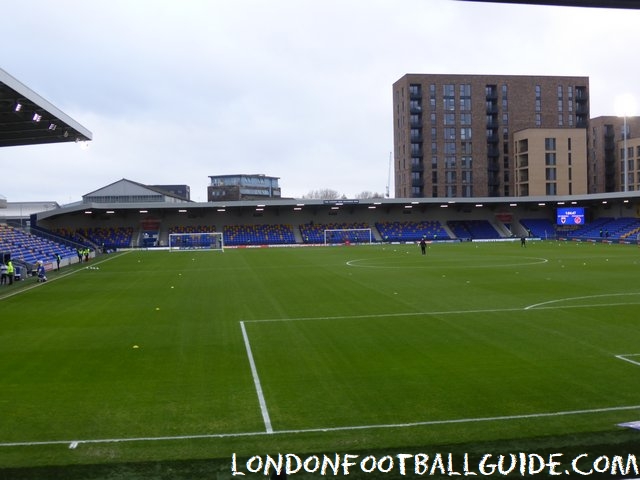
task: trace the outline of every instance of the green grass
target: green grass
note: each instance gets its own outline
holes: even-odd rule
[[[217,478],[227,478],[231,455],[246,456],[282,453],[430,451],[439,446],[462,451],[502,448],[576,449],[597,443],[597,439],[626,443],[632,435],[615,424],[640,419],[640,367],[615,357],[640,353],[638,268],[640,255],[636,247],[577,243],[531,242],[523,249],[519,243],[432,244],[426,257],[413,245],[274,249],[237,249],[223,252],[134,252],[102,257],[92,264],[100,269],[77,268],[51,274],[49,282],[34,288],[35,278],[0,290],[0,296],[22,288],[21,293],[0,299],[0,461],[0,478],[39,478],[45,470],[48,477],[76,478],[154,478],[159,469],[190,472],[215,469]],[[273,431],[266,427],[241,329],[245,327]]]

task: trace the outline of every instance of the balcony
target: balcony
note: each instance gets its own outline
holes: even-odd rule
[[[487,156],[490,158],[495,158],[500,156],[500,149],[494,146],[489,146],[487,149]]]

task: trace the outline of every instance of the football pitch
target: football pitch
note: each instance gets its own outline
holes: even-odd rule
[[[423,257],[417,245],[381,245],[302,248],[228,249],[223,252],[134,251],[102,256],[89,263],[50,274],[48,283],[38,284],[34,278],[0,290],[0,468],[16,472],[60,466],[143,464],[147,462],[221,462],[228,473],[231,459],[281,453],[362,452],[430,451],[437,446],[473,445],[527,448],[531,445],[560,452],[565,442],[584,446],[603,438],[636,434],[616,425],[640,420],[640,249],[634,246],[549,241],[539,242],[431,244]]]

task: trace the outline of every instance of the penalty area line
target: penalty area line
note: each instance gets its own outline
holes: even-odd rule
[[[265,426],[266,433],[273,433],[273,430],[269,414],[257,369],[251,348],[248,336],[244,322],[240,320],[240,325],[249,362],[256,392],[258,397],[261,412]]]
[[[487,422],[514,421],[533,419],[549,418],[565,416],[607,413],[634,410],[640,410],[640,405],[634,405],[576,410],[487,417],[467,418],[388,424],[367,425],[300,429],[295,429],[230,433],[171,436],[147,437],[112,438],[106,439],[37,441],[27,442],[0,443],[0,448],[7,447],[23,447],[57,445],[68,445],[70,449],[74,449],[83,444],[96,444],[119,443],[165,441],[174,441],[204,439],[216,439],[233,438],[312,433],[326,433],[344,431],[354,431],[432,426]]]

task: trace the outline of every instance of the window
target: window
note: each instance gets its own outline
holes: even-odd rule
[[[445,111],[454,111],[455,109],[455,99],[453,98],[444,98],[444,102],[443,106]]]
[[[447,140],[455,140],[456,138],[456,132],[455,128],[447,127],[445,128],[444,129],[444,139]]]
[[[556,165],[556,154],[554,153],[545,153],[545,165],[549,166],[553,166]]]
[[[470,111],[471,109],[471,98],[460,98],[459,102],[460,110],[461,111]]]
[[[471,95],[471,85],[469,84],[461,84],[460,86],[459,84],[459,89],[460,97],[470,97]]]
[[[472,135],[472,129],[468,127],[464,127],[460,129],[460,139],[463,140],[470,140]]]
[[[455,88],[453,84],[446,84],[444,85],[443,86],[443,95],[445,98],[448,97],[454,97],[455,93]]]
[[[457,180],[456,179],[456,171],[454,170],[450,170],[445,172],[445,180],[447,184],[455,184]]]
[[[556,149],[556,139],[554,138],[545,138],[545,150],[550,151],[555,151]]]
[[[463,113],[461,114],[460,115],[460,124],[463,125],[471,125],[471,114],[469,113]]]
[[[546,183],[546,195],[556,195],[557,193],[557,188],[556,183]]]
[[[547,181],[553,181],[557,180],[556,172],[556,168],[546,168],[546,175],[545,177]]]
[[[443,117],[444,119],[444,125],[455,125],[455,114],[453,113],[445,113]]]
[[[450,169],[455,169],[456,167],[456,157],[454,156],[446,156],[445,159],[445,168]]]

